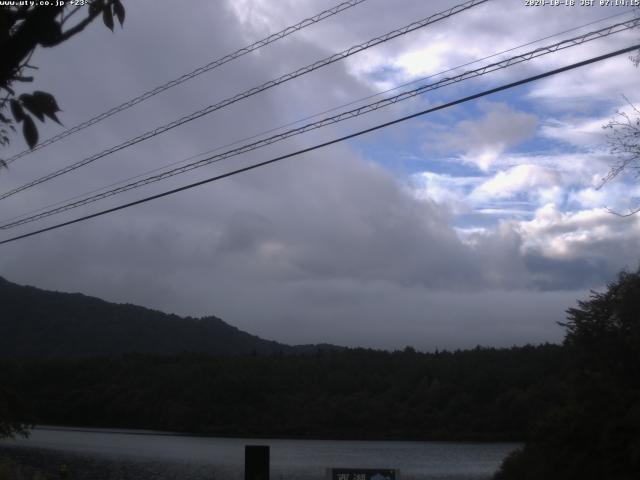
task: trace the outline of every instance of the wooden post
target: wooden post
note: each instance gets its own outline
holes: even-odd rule
[[[270,480],[270,446],[246,445],[245,448],[245,480]]]

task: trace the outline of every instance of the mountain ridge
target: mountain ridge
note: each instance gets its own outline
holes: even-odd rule
[[[95,357],[109,357],[132,353],[171,355],[186,352],[228,355],[257,353],[262,354],[281,353],[285,354],[310,353],[322,349],[338,349],[343,348],[327,344],[293,346],[259,337],[239,329],[212,315],[197,318],[189,316],[185,317],[128,303],[116,303],[80,293],[73,293],[45,290],[36,287],[16,284],[0,276],[0,359],[31,360],[69,359]]]

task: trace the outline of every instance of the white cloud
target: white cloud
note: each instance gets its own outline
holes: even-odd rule
[[[448,42],[449,35],[440,34],[435,36],[430,36],[429,42],[425,42],[421,47],[419,43],[414,47],[403,52],[392,61],[393,68],[402,71],[402,76],[398,80],[407,81],[435,74],[448,69],[453,65],[468,61],[468,59],[477,58],[481,56],[482,51],[472,44],[460,45],[456,49],[452,49],[450,42]]]
[[[640,73],[629,60],[627,56],[623,55],[602,62],[558,75],[545,80],[534,85],[529,94],[530,98],[540,101],[544,101],[546,106],[558,111],[582,111],[586,113],[591,111],[595,102],[602,102],[606,104],[615,104],[619,103],[623,94],[627,95],[631,101],[635,103],[640,99],[636,86]],[[595,44],[583,47],[584,53],[579,57],[574,58],[580,60],[623,47],[638,41],[630,32],[622,37],[616,37],[605,43],[600,42]],[[562,55],[563,64],[571,63],[573,59],[571,52],[567,55]]]
[[[483,102],[479,104],[483,115],[477,119],[459,121],[450,131],[444,127],[437,127],[429,134],[429,138],[438,145],[437,149],[443,151],[458,152],[462,161],[476,166],[485,171],[489,169],[507,149],[532,136],[535,132],[538,123],[537,118],[534,114],[516,110],[503,103]]]
[[[569,144],[581,148],[597,148],[601,149],[606,143],[606,133],[602,127],[608,122],[609,118],[600,118],[585,118],[560,120],[556,119],[550,119],[541,127],[540,132],[542,136]]]
[[[446,174],[441,174],[425,171],[413,175],[411,179],[411,188],[416,198],[429,199],[450,209],[452,213],[457,215],[470,212],[471,206],[467,199],[468,193],[470,191],[482,181],[480,177],[456,177]]]
[[[611,159],[609,155],[602,151],[587,151],[559,152],[551,151],[544,153],[538,153],[534,150],[528,153],[512,154],[505,154],[498,157],[493,165],[491,173],[502,171],[521,165],[531,165],[559,173],[567,186],[572,185],[581,186],[596,186],[600,184],[602,179],[610,169]]]
[[[613,257],[628,255],[634,248],[640,248],[640,217],[621,218],[612,214],[605,209],[601,208],[571,212],[561,212],[554,204],[548,204],[536,211],[535,217],[529,221],[517,223],[517,228],[523,239],[522,247],[524,252],[533,251],[540,253],[548,258],[563,259],[591,258],[598,257],[609,260]],[[617,250],[616,255],[611,255],[613,250]],[[633,258],[635,254],[627,258]]]
[[[509,199],[521,193],[524,193],[531,197],[535,195],[546,198],[557,195],[553,189],[562,183],[562,179],[558,172],[545,167],[529,164],[524,164],[512,167],[507,170],[498,172],[498,173],[478,186],[471,194],[472,199],[479,201],[485,201],[495,199]]]
[[[614,120],[624,120],[620,115],[627,115],[634,119],[636,113],[634,106],[619,94],[608,108],[609,114],[592,116],[585,115],[579,116],[567,114],[559,118],[553,117],[548,118],[540,128],[540,134],[544,137],[562,142],[584,151],[590,151],[599,152],[606,155],[608,150],[608,137],[612,131],[604,127]]]
[[[599,188],[595,188],[591,187],[581,188],[570,191],[568,198],[569,206],[575,206],[586,209],[599,208],[605,208],[616,213],[625,214],[632,210],[636,210],[640,203],[640,185],[638,182],[630,183],[625,183],[617,179],[603,185]]]
[[[582,208],[592,209],[595,208],[600,208],[609,205],[609,197],[606,190],[602,189],[597,189],[590,187],[584,188],[570,192],[568,200],[570,204],[575,204]]]

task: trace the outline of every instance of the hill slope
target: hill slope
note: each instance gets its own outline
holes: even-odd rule
[[[126,353],[174,354],[187,351],[215,354],[268,353],[278,352],[289,353],[310,350],[312,346],[294,347],[263,339],[240,330],[213,316],[200,318],[182,317],[129,304],[117,304],[76,293],[72,294],[48,291],[12,283],[0,277],[0,358],[40,360],[102,356],[117,356]]]

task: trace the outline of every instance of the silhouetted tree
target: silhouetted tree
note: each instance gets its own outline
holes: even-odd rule
[[[566,377],[567,391],[563,402],[551,411],[539,424],[524,448],[507,459],[495,479],[571,479],[590,480],[613,479],[618,480],[635,479],[640,471],[640,269],[634,273],[623,272],[603,293],[593,293],[588,301],[580,301],[577,308],[568,309],[565,344],[570,361]]]
[[[602,127],[609,131],[608,139],[610,154],[615,158],[615,162],[603,180],[600,188],[624,172],[632,174],[636,180],[640,180],[640,110],[625,97],[629,111],[618,111],[615,117]],[[611,212],[621,216],[630,216],[640,212],[640,206],[630,206],[628,213]],[[640,50],[634,55],[629,58],[637,68],[640,64]],[[640,15],[640,7],[635,8],[636,15]]]
[[[603,185],[612,180],[624,172],[632,174],[636,180],[640,179],[640,110],[624,97],[628,104],[629,112],[618,111],[615,118],[609,121],[603,128],[610,130],[608,135],[610,152],[615,159],[614,164],[603,181]],[[640,212],[640,206],[631,206],[628,213],[617,215],[626,216],[630,216]]]

